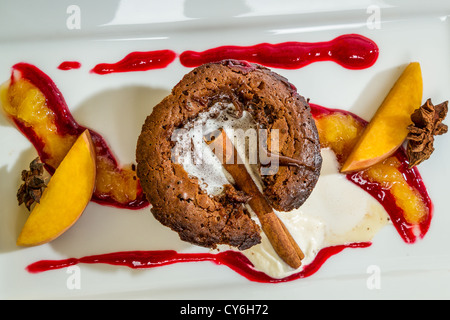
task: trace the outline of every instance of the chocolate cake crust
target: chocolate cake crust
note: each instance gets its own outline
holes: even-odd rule
[[[227,244],[243,250],[251,247],[261,241],[260,228],[250,216],[243,203],[247,197],[243,195],[231,185],[225,186],[223,194],[216,196],[208,195],[201,187],[197,178],[189,176],[181,164],[172,162],[171,151],[174,145],[171,137],[175,129],[180,128],[203,112],[208,111],[216,102],[233,103],[237,110],[244,110],[250,113],[259,126],[268,130],[279,129],[279,154],[296,160],[304,166],[292,165],[280,166],[275,174],[262,176],[263,192],[273,208],[279,211],[290,211],[301,206],[311,193],[319,177],[322,160],[317,130],[307,102],[285,78],[262,66],[234,60],[225,60],[215,63],[209,63],[196,68],[184,76],[167,97],[160,102],[146,119],[137,143],[136,153],[137,171],[143,190],[152,206],[151,211],[157,220],[179,233],[181,239],[200,246],[211,247],[221,244]]]

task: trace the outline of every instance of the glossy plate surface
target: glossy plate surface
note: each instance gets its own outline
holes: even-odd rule
[[[250,45],[264,42],[277,43],[288,41],[316,42],[330,40],[342,34],[357,33],[375,40],[381,52],[375,65],[365,70],[348,70],[332,62],[318,62],[296,70],[273,69],[289,79],[302,95],[323,106],[349,110],[366,119],[370,118],[406,64],[413,60],[421,63],[424,82],[424,99],[431,97],[436,104],[449,99],[450,77],[450,6],[448,1],[340,1],[338,6],[332,1],[280,1],[234,0],[221,3],[203,0],[153,1],[42,1],[34,3],[22,1],[3,1],[0,5],[0,81],[8,80],[11,66],[18,62],[29,62],[47,73],[59,87],[78,122],[101,133],[122,163],[134,163],[135,144],[144,120],[151,110],[190,69],[182,66],[177,59],[166,68],[148,71],[99,75],[89,72],[98,63],[118,61],[130,52],[169,49],[179,53],[188,50],[200,51],[222,45]],[[154,220],[148,209],[137,211],[116,209],[91,203],[76,225],[55,241],[39,247],[19,248],[14,244],[27,216],[26,210],[16,204],[16,192],[20,182],[20,173],[36,155],[34,148],[4,117],[0,117],[0,297],[4,299],[62,298],[239,299],[307,299],[326,298],[347,299],[450,298],[450,253],[446,245],[450,243],[448,182],[450,178],[450,134],[436,138],[434,155],[419,168],[435,206],[432,224],[426,238],[413,245],[405,244],[392,226],[385,227],[375,238],[371,247],[364,249],[347,249],[332,258],[312,277],[282,284],[261,284],[251,282],[226,267],[207,262],[178,264],[152,269],[137,270],[106,265],[79,265],[81,288],[72,288],[71,280],[74,270],[70,268],[30,275],[25,269],[28,264],[43,259],[61,259],[116,251],[174,249],[185,253],[203,250],[180,241],[177,235]],[[79,61],[82,68],[65,71],[56,68],[62,61]],[[373,273],[379,272],[379,287],[373,287]]]

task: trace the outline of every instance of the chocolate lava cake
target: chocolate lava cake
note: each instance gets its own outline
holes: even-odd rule
[[[171,153],[175,143],[172,137],[175,129],[180,128],[210,109],[217,103],[232,104],[236,110],[248,112],[260,128],[279,130],[279,155],[296,161],[305,165],[282,165],[275,174],[260,176],[264,195],[275,210],[282,211],[290,211],[301,206],[311,193],[319,177],[322,161],[317,130],[307,102],[285,78],[262,66],[234,60],[225,60],[220,62],[204,64],[190,71],[154,109],[146,119],[137,143],[136,155],[137,165],[137,174],[143,189],[151,205],[151,211],[156,219],[178,233],[182,240],[201,246],[213,248],[220,244],[227,244],[243,250],[261,242],[260,227],[252,218],[245,205],[250,197],[230,184],[225,185],[221,194],[209,195],[201,186],[199,179],[188,174],[182,164],[174,162]]]

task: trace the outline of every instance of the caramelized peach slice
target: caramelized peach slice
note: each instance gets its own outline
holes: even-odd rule
[[[384,160],[366,169],[347,174],[347,178],[368,192],[382,203],[399,233],[406,242],[413,242],[418,238],[424,236],[428,229],[431,217],[431,202],[421,180],[420,175],[416,168],[410,169],[407,166],[404,150],[400,147],[395,153]],[[326,112],[322,107],[311,105],[318,130],[321,146],[332,149],[336,154],[338,162],[342,165],[364,131],[365,121],[348,112],[342,111]]]
[[[30,82],[23,79],[18,79],[13,82],[8,82],[3,85],[1,89],[1,103],[5,112],[17,125],[22,127],[26,131],[32,130],[35,135],[36,143],[39,136],[39,142],[42,146],[43,160],[46,164],[54,169],[58,166],[76,139],[76,136],[64,133],[58,134],[47,134],[50,133],[57,133],[58,131],[56,124],[56,114],[47,108],[45,96],[33,85]]]
[[[411,124],[411,115],[415,110],[421,106],[423,86],[420,64],[414,61],[408,65],[394,85],[376,112],[341,168],[341,172],[348,172],[361,170],[369,167],[374,164],[382,161],[394,153],[403,143],[408,133],[407,125]]]
[[[23,63],[14,66],[10,80],[3,84],[0,90],[0,102],[6,114],[20,131],[27,137],[37,150],[41,159],[45,164],[47,169],[51,174],[55,171],[75,141],[87,128],[79,125],[72,116],[61,93],[51,79],[36,67]],[[127,167],[119,167],[118,163],[104,140],[98,133],[89,129],[96,153],[97,172],[96,187],[92,199],[100,203],[135,209],[148,205],[134,171],[131,166]]]
[[[340,112],[333,112],[317,119],[316,123],[322,147],[327,148],[328,147],[333,150],[337,157],[339,162],[341,163],[345,160],[359,138],[365,126],[363,122],[357,120],[352,115]]]
[[[397,157],[392,156],[381,162],[367,169],[365,175],[370,181],[378,183],[384,189],[390,190],[395,199],[396,203],[402,210],[405,221],[409,224],[419,224],[425,220],[428,213],[428,209],[419,192],[404,179],[401,169],[402,164]]]
[[[32,246],[46,243],[56,238],[62,234],[74,224],[78,219],[91,199],[95,184],[96,170],[96,157],[92,141],[88,129],[83,134],[79,136],[62,161],[51,178],[41,197],[40,201],[32,210],[17,240],[17,245],[24,246]]]

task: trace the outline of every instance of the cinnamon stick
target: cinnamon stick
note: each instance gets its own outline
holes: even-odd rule
[[[297,268],[301,266],[301,261],[305,256],[285,226],[275,213],[265,197],[264,197],[248,172],[245,165],[241,160],[235,148],[227,136],[224,130],[220,130],[221,134],[214,139],[206,142],[211,149],[215,150],[216,157],[222,153],[222,164],[234,180],[237,188],[251,196],[251,198],[248,203],[257,216],[261,224],[263,232],[266,234],[272,246],[281,259],[293,268]]]

